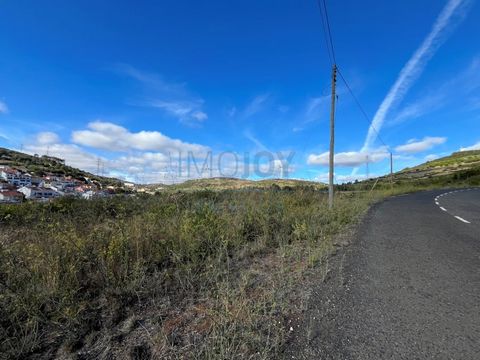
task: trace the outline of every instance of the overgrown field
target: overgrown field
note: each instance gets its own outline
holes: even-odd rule
[[[326,255],[332,247],[332,236],[357,218],[367,208],[369,200],[362,194],[338,195],[335,211],[327,211],[326,194],[307,187],[294,189],[245,190],[217,192],[169,193],[133,198],[120,197],[93,201],[63,199],[47,204],[26,203],[18,206],[0,206],[0,354],[5,358],[134,358],[195,359],[276,358],[289,331],[290,301],[300,301],[301,296],[292,291],[309,267],[316,266],[322,271]]]

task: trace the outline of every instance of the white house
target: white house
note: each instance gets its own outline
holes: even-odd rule
[[[54,190],[64,192],[73,191],[75,186],[75,183],[70,181],[54,181],[49,184],[49,188],[50,188]]]
[[[7,167],[0,170],[0,177],[7,181],[7,182],[16,186],[30,186],[31,184],[31,176],[28,174],[21,173],[20,171],[10,168]]]
[[[25,198],[30,200],[49,199],[55,198],[61,195],[53,189],[42,188],[40,187],[27,187],[25,186],[20,188],[19,187],[18,191],[25,195]]]
[[[81,196],[83,199],[90,200],[97,196],[98,196],[97,193],[91,190],[88,190],[81,194]]]

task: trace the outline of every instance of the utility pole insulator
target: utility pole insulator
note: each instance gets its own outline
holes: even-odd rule
[[[336,82],[337,68],[336,64],[333,64],[332,71],[332,91],[331,102],[330,125],[330,139],[329,162],[329,209],[333,209],[334,197],[334,183],[333,185],[334,179],[334,134],[335,136],[334,130],[335,112],[336,90]]]

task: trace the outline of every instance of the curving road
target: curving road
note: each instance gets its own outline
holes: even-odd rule
[[[305,322],[296,333],[286,352],[286,358],[307,359],[480,359],[480,188],[466,191],[430,191],[390,198],[374,207],[360,227],[352,244],[336,256],[335,269],[331,279],[314,289]]]

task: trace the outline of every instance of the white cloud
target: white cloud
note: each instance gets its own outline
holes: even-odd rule
[[[36,135],[36,140],[39,145],[45,145],[56,144],[60,142],[60,140],[57,134],[52,132],[41,132]]]
[[[384,148],[380,148],[373,151],[367,152],[358,152],[354,151],[350,152],[344,152],[336,153],[334,158],[335,166],[349,167],[353,167],[368,163],[374,163],[379,162],[389,157],[390,155],[388,151]],[[307,159],[307,163],[310,165],[318,165],[327,166],[329,163],[329,151],[317,155],[313,154],[310,154]]]
[[[0,114],[6,114],[10,111],[9,110],[5,102],[1,101],[0,102]]]
[[[466,12],[467,5],[471,2],[468,0],[449,0],[437,19],[428,35],[401,71],[397,79],[380,106],[376,113],[368,131],[362,150],[365,151],[371,147],[376,139],[387,115],[391,108],[402,100],[410,88],[421,74],[423,70],[438,48],[441,46],[453,24],[455,19],[460,20]]]
[[[445,143],[447,139],[446,137],[426,137],[422,140],[418,140],[414,139],[409,140],[406,144],[398,146],[394,149],[398,152],[402,153],[413,154],[425,151],[430,149],[437,145]]]
[[[35,142],[24,146],[24,151],[33,155],[34,154],[44,155],[48,153],[49,155],[58,157],[66,160],[66,163],[71,166],[92,172],[96,172],[99,157],[85,151],[79,146],[72,144],[53,143],[45,144]],[[104,158],[102,161],[105,162]]]
[[[467,147],[464,147],[460,148],[460,151],[465,151],[480,150],[480,141],[478,142],[477,143]]]
[[[72,132],[72,138],[78,142],[74,144],[62,144],[58,135],[51,132],[38,133],[24,149],[28,153],[41,155],[48,154],[65,159],[68,165],[95,173],[99,170],[101,174],[140,183],[176,183],[191,179],[215,177],[249,177],[254,176],[273,177],[286,176],[295,169],[290,163],[294,154],[290,152],[279,152],[262,157],[259,164],[251,157],[231,152],[212,153],[209,148],[199,145],[185,143],[179,140],[171,139],[156,131],[142,131],[134,133],[129,131],[123,127],[112,123],[98,121],[88,124],[88,130]],[[82,145],[108,151],[100,156],[82,147]]]
[[[268,93],[264,94],[262,94],[255,97],[246,107],[244,111],[244,115],[245,117],[249,117],[254,115],[263,110],[266,104],[270,98],[272,96]]]
[[[186,153],[165,154],[160,152],[153,152],[133,151],[127,155],[115,156],[111,158],[101,157],[87,151],[77,144],[69,144],[61,143],[59,137],[54,133],[38,133],[33,142],[25,146],[23,150],[28,153],[43,155],[47,154],[64,159],[68,165],[94,173],[98,170],[106,176],[114,176],[119,178],[123,178],[138,182],[161,182],[172,183],[194,178],[211,176],[212,172],[208,172],[198,173],[187,168],[189,155]],[[105,123],[100,124],[96,124],[95,128],[104,131],[109,131],[115,134],[123,134],[123,128],[113,124]],[[202,163],[203,159],[198,160],[192,159],[192,161],[198,161]]]
[[[77,144],[116,152],[133,150],[148,151],[157,151],[165,154],[169,153],[190,152],[200,155],[208,152],[209,148],[200,144],[187,143],[177,139],[173,139],[157,131],[141,131],[133,133],[121,126],[112,123],[100,121],[96,121],[88,124],[88,130],[73,131],[72,136],[72,141]]]

